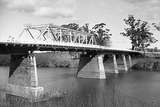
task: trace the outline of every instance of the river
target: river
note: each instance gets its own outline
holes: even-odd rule
[[[28,106],[49,107],[103,107],[150,107],[154,106],[155,107],[159,107],[160,95],[160,72],[131,72],[120,74],[107,76],[107,79],[103,80],[93,79],[75,78],[76,71],[75,69],[63,68],[38,68],[38,72],[39,86],[43,86],[44,87],[46,92],[47,92],[53,89],[59,90],[64,93],[67,94],[63,97],[59,98],[51,98],[46,101],[40,102],[35,103],[37,104],[30,104],[32,105],[25,104],[22,106],[30,107]],[[7,82],[8,72],[9,68],[7,67],[0,67],[0,88],[3,89],[3,88]],[[17,104],[21,107],[19,103],[13,102],[12,103],[4,99],[3,91],[0,91],[0,100],[1,106],[8,106],[12,107],[13,105],[17,107]]]

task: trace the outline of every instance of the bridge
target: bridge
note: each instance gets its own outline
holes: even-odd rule
[[[11,57],[8,83],[6,87],[6,88],[11,94],[21,96],[28,98],[38,98],[43,95],[44,89],[44,88],[39,86],[38,83],[38,77],[37,72],[35,52],[38,51],[70,51],[81,52],[77,74],[77,77],[88,78],[106,79],[105,72],[108,70],[105,70],[104,65],[104,60],[105,55],[109,55],[113,56],[114,68],[114,73],[119,73],[116,59],[116,55],[122,55],[122,57],[124,65],[124,71],[127,72],[128,68],[126,60],[127,59],[129,60],[129,67],[133,66],[132,65],[131,55],[135,54],[136,55],[141,55],[142,53],[143,52],[121,49],[116,49],[98,45],[94,36],[90,34],[61,27],[50,24],[45,24],[47,25],[26,25],[20,35],[16,38],[11,37],[8,41],[0,42],[0,54],[9,54]]]

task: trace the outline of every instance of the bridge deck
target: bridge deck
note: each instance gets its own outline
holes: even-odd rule
[[[105,53],[130,53],[141,54],[139,53],[141,52],[124,49],[108,48],[110,47],[101,46],[98,44],[96,39],[94,35],[92,34],[79,31],[65,28],[57,26],[51,24],[47,24],[43,25],[29,25],[25,26],[23,30],[20,34],[16,40],[14,37],[12,37],[7,41],[0,42],[0,53],[21,53],[31,51],[75,51],[88,51],[98,53],[96,52]]]
[[[85,44],[71,43],[64,43],[60,42],[48,43],[44,42],[43,44],[43,42],[39,43],[33,42],[35,43],[24,42],[22,43],[18,42],[12,43],[14,42],[0,42],[0,51],[1,49],[0,53],[12,53],[16,52],[20,53],[22,52],[33,51],[39,50],[40,51],[93,51],[100,52],[104,53],[102,52],[115,53],[131,53],[140,54],[140,52],[131,50],[123,49],[110,48],[108,47],[96,45]]]

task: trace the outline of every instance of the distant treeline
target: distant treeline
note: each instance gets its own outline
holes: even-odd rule
[[[62,52],[50,52],[46,53],[40,53],[36,54],[37,67],[77,67],[79,62],[79,53]],[[132,58],[133,62],[136,61],[132,67],[133,70],[140,71],[160,71],[160,58],[145,58],[141,56],[133,56],[132,54]],[[9,66],[10,64],[10,55],[0,55],[0,66]],[[104,58],[104,62],[108,64],[111,63],[113,63],[113,61],[112,57],[106,55]],[[117,61],[121,61],[118,63],[123,63],[121,55],[118,55],[117,57]]]
[[[78,59],[76,59],[78,56],[79,55],[75,56],[73,55],[76,55],[68,52],[49,52],[47,53],[40,53],[36,54],[37,67],[76,67],[78,63]],[[10,64],[10,55],[0,55],[0,66],[9,66]]]

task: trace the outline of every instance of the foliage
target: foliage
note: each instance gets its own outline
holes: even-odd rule
[[[70,23],[66,25],[64,24],[65,25],[61,25],[61,27],[67,28],[75,30],[78,30],[79,29],[79,25],[75,23]]]
[[[93,27],[91,28],[93,29],[89,29],[89,24],[87,23],[80,27],[79,28],[79,24],[74,23],[70,23],[66,25],[62,25],[61,27],[63,27],[76,30],[89,33],[92,35],[90,36],[94,36],[98,45],[101,45],[110,46],[110,42],[111,44],[110,39],[111,34],[109,34],[109,32],[110,30],[106,28],[106,24],[105,23],[101,23],[97,24]]]
[[[150,32],[150,25],[149,27],[148,22],[140,20],[141,19],[134,19],[136,18],[132,15],[129,15],[127,19],[124,19],[125,23],[125,24],[129,26],[128,28],[125,28],[125,32],[121,33],[122,35],[130,38],[132,46],[132,50],[139,49],[145,50],[143,49],[149,46],[151,45],[149,44],[155,43],[157,40],[153,37],[153,33]]]
[[[111,42],[109,42],[111,34],[109,34],[109,32],[110,30],[106,28],[106,24],[104,23],[99,23],[101,24],[97,24],[92,28],[91,33],[92,34],[94,35],[96,39],[98,44],[101,45],[110,45],[105,43],[106,41],[109,43]]]
[[[160,22],[159,24],[153,23],[151,24],[157,29],[155,30],[160,31]]]
[[[80,26],[79,31],[81,31],[85,32],[90,33],[89,24],[88,23],[84,24],[81,28]]]

